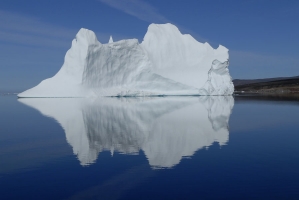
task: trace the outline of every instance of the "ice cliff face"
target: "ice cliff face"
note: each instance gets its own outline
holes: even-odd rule
[[[152,72],[152,64],[143,48],[141,47],[136,39],[129,39],[107,44],[94,45],[89,47],[84,68],[82,85],[91,90],[96,96],[138,96],[182,94],[198,93],[197,89],[166,78]]]
[[[228,67],[228,61],[223,62],[223,63],[216,59],[212,62],[212,65],[208,73],[208,79],[205,84],[203,88],[203,89],[200,90],[200,94],[203,95],[211,95],[228,94],[232,94],[234,91],[234,87],[229,74]],[[225,87],[220,87],[221,85],[225,85]]]
[[[114,43],[111,36],[107,44],[100,44],[92,31],[85,29],[81,29],[72,42],[72,47],[66,54],[64,64],[58,73],[53,77],[45,80],[35,87],[19,94],[18,97],[77,97],[100,96],[144,96],[167,95],[229,95],[233,93],[233,85],[228,70],[228,50],[224,47],[220,45],[217,49],[213,49],[208,43],[199,43],[194,38],[189,35],[183,35],[174,25],[168,24],[159,25],[151,23],[141,45],[136,39],[122,40]]]

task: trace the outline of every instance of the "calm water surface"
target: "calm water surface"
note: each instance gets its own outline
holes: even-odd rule
[[[130,98],[74,99],[18,99],[13,95],[0,97],[0,193],[1,199],[299,199],[299,101],[293,99],[254,97],[186,97]]]

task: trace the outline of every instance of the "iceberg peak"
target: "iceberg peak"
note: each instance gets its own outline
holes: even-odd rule
[[[76,35],[76,41],[81,41],[86,43],[89,44],[99,43],[95,34],[93,31],[83,28],[81,28]]]

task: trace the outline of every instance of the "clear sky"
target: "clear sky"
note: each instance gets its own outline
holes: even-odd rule
[[[219,44],[226,46],[230,51],[230,64],[229,68],[232,78],[259,78],[289,76],[299,76],[299,0],[293,0],[0,0],[0,91],[21,91],[34,86],[44,79],[53,76],[62,66],[66,51],[70,48],[72,40],[81,27],[93,30],[101,43],[107,43],[111,34],[115,40],[136,38],[141,42],[149,24],[154,23],[171,23],[179,27],[182,33],[188,33],[201,42],[209,42],[213,48],[217,48]]]

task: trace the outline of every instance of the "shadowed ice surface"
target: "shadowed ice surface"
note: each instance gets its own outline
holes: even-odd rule
[[[73,152],[78,158],[81,165],[89,165],[96,162],[99,153],[103,151],[110,151],[112,156],[116,152],[126,154],[138,154],[142,150],[153,168],[169,168],[176,165],[185,157],[190,157],[199,149],[210,146],[216,141],[221,145],[227,144],[229,137],[228,123],[231,112],[234,105],[234,99],[230,96],[206,96],[204,97],[182,97],[148,98],[119,98],[79,99],[58,98],[42,99],[19,99],[19,101],[38,110],[45,116],[54,118],[62,127],[65,132],[67,142],[72,146]]]

